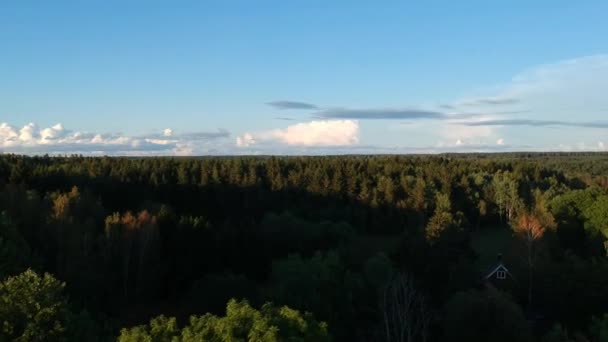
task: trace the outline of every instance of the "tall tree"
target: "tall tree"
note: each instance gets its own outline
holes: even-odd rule
[[[388,342],[425,342],[429,339],[430,327],[432,316],[430,308],[423,294],[417,290],[411,277],[402,274],[398,274],[386,285],[383,292],[381,308],[383,325],[384,340]]]
[[[122,269],[120,276],[124,299],[137,298],[146,290],[158,285],[152,276],[159,271],[158,267],[159,233],[156,218],[147,211],[142,211],[136,216],[128,212],[122,216],[117,213],[106,218],[106,225],[105,230],[110,262]]]
[[[539,218],[532,213],[522,213],[516,221],[513,228],[517,236],[523,243],[525,247],[525,253],[524,257],[528,272],[528,306],[532,306],[532,299],[533,281],[534,269],[538,253],[538,242],[543,236],[546,230],[546,228],[541,222]]]
[[[30,269],[21,274],[8,278],[0,283],[0,341],[60,341],[65,337],[69,314],[67,307],[67,301],[63,294],[65,285],[48,274],[40,275]]]
[[[518,208],[521,206],[521,201],[519,197],[519,184],[510,172],[498,172],[494,177],[493,181],[495,201],[499,209],[499,213],[501,217],[505,214],[507,221],[511,221],[516,216]]]

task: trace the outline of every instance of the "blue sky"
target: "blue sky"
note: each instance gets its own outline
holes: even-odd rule
[[[274,154],[395,153],[536,150],[605,150],[608,146],[608,43],[607,2],[603,1],[431,1],[419,3],[362,1],[85,1],[0,1],[0,152],[35,153],[134,154]]]

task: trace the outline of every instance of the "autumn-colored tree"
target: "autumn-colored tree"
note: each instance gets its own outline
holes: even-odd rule
[[[94,320],[102,323],[106,314],[122,326],[147,319],[150,314],[169,310],[181,316],[213,309],[217,315],[228,298],[247,298],[254,302],[267,299],[301,310],[309,310],[328,322],[337,340],[370,341],[384,319],[379,304],[383,287],[397,270],[413,275],[438,312],[454,293],[476,287],[479,277],[469,239],[507,219],[518,233],[523,262],[534,276],[534,310],[570,329],[606,311],[602,304],[608,302],[608,264],[602,244],[608,237],[608,183],[606,175],[606,156],[512,154],[492,155],[289,157],[126,158],[30,157],[0,154],[0,210],[7,213],[5,221],[0,218],[0,275],[16,274],[29,266],[52,273],[67,282],[72,306],[90,311]],[[471,296],[465,296],[451,316],[439,311],[437,317],[454,319],[450,328],[461,329],[461,335],[449,335],[451,340],[466,340],[476,328],[480,340],[495,340],[519,329],[502,325],[504,307],[482,298],[475,310],[470,311]],[[153,329],[173,331],[171,320],[159,320]],[[550,234],[552,220],[546,208],[550,208],[558,223],[556,234]],[[433,325],[431,340],[441,339],[440,325]],[[389,311],[399,316],[397,301],[388,300]],[[489,242],[485,252],[496,254],[496,249]],[[403,321],[398,318],[392,326],[401,329]],[[387,253],[385,257],[371,257],[380,251]],[[491,325],[484,318],[496,315]],[[115,212],[106,222],[104,235],[104,217]],[[300,259],[286,257],[294,252]],[[527,286],[525,273],[520,281]]]
[[[73,186],[70,192],[66,193],[55,193],[51,194],[52,204],[52,210],[51,217],[56,220],[63,222],[72,222],[74,219],[74,210],[80,199],[81,194],[77,186]]]
[[[513,228],[516,235],[524,244],[525,248],[525,254],[524,258],[528,271],[528,305],[532,305],[532,297],[533,277],[534,269],[537,257],[538,242],[543,236],[545,234],[546,228],[538,217],[532,213],[522,213],[517,219]]]
[[[124,297],[129,298],[129,288],[132,287],[136,295],[140,294],[145,280],[152,272],[151,257],[157,256],[156,251],[159,247],[159,234],[156,217],[151,215],[148,211],[142,211],[136,216],[129,212],[122,216],[117,213],[106,218],[106,225],[105,229],[107,242],[110,244],[110,250],[113,255],[112,257],[121,265],[122,273],[121,277]]]
[[[547,201],[545,195],[538,189],[532,193],[533,202],[531,210],[523,211],[518,216],[512,223],[513,229],[516,236],[523,242],[524,248],[524,258],[526,266],[528,270],[528,306],[532,305],[532,296],[534,271],[540,248],[539,243],[548,229],[553,229],[555,226],[554,218],[547,208]]]

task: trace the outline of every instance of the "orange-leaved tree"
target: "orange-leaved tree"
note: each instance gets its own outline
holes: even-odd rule
[[[554,226],[554,220],[552,216],[546,208],[545,199],[539,191],[534,193],[534,206],[532,211],[522,211],[512,223],[515,234],[523,243],[525,248],[525,253],[524,257],[526,265],[528,269],[528,305],[530,306],[532,302],[533,276],[539,249],[539,243],[546,231]]]

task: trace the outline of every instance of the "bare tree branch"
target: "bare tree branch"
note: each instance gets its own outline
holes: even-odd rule
[[[405,275],[399,274],[386,286],[383,292],[382,303],[382,312],[383,316],[385,341],[390,342],[412,342],[416,341],[423,342],[427,341],[431,315],[430,311],[427,306],[424,296],[415,289],[412,279]]]

